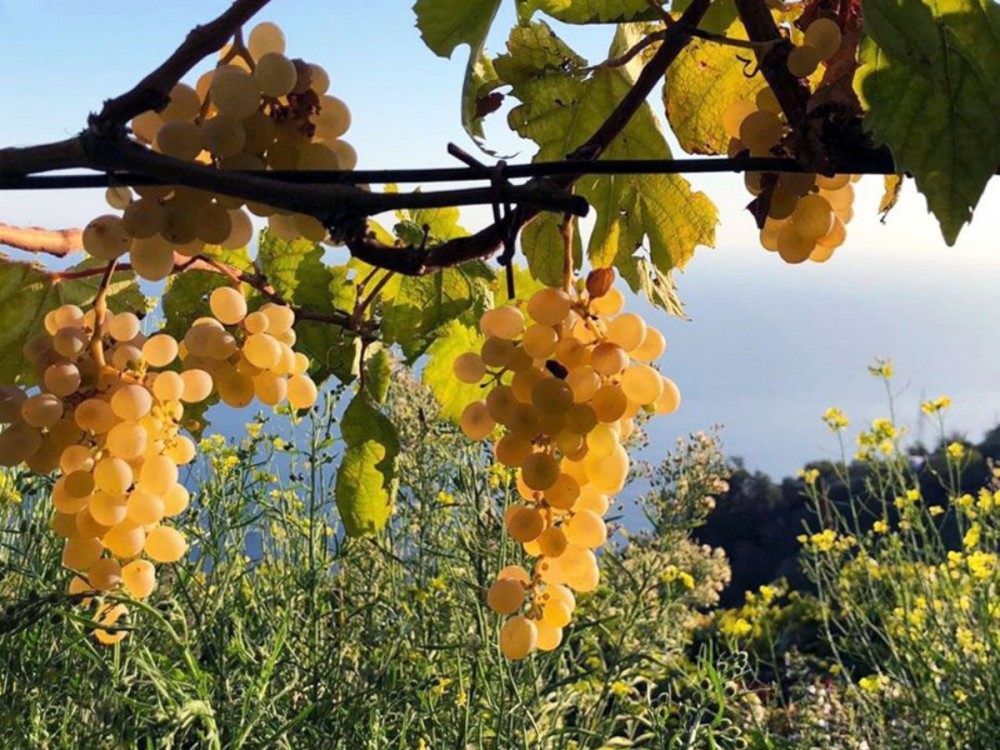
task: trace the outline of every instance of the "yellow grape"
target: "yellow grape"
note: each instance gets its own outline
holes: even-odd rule
[[[247,359],[255,366],[263,370],[267,370],[274,366],[279,361],[281,354],[280,344],[274,337],[267,333],[249,335],[243,346],[243,352]]]
[[[604,458],[612,454],[619,446],[619,437],[617,432],[610,426],[606,424],[597,424],[586,436],[586,440],[588,448],[587,457],[593,460]]]
[[[127,501],[127,517],[136,523],[142,525],[154,524],[160,521],[164,515],[165,507],[162,498],[140,487],[130,494]]]
[[[124,495],[132,484],[134,479],[132,467],[124,459],[110,457],[101,459],[94,467],[94,478],[97,489],[112,495]]]
[[[483,314],[480,320],[480,329],[485,336],[506,340],[515,339],[525,331],[525,322],[524,317],[520,310],[510,304],[489,310]]]
[[[512,614],[520,609],[524,601],[525,595],[525,589],[522,582],[512,577],[497,579],[489,589],[487,595],[487,604],[495,613],[503,615]]]
[[[174,85],[169,94],[169,103],[159,114],[163,120],[179,119],[184,120],[194,120],[199,114],[201,107],[201,101],[197,92],[187,84],[179,83]]]
[[[574,402],[573,393],[570,387],[561,379],[553,377],[539,379],[532,389],[532,402],[535,408],[542,414],[551,414],[562,413],[569,409]]]
[[[148,560],[133,560],[121,569],[121,581],[128,594],[135,599],[143,599],[148,597],[156,587],[155,568]]]
[[[561,528],[550,527],[544,530],[539,536],[537,540],[541,553],[547,557],[554,558],[561,556],[567,546],[568,542],[565,534]]]
[[[615,342],[607,341],[596,346],[593,350],[590,361],[590,365],[600,375],[604,377],[611,377],[618,374],[628,365],[629,357],[624,348]]]
[[[571,308],[571,300],[568,294],[561,289],[551,288],[543,288],[533,294],[527,305],[528,313],[532,319],[538,323],[549,326],[555,326],[561,324],[567,317]]]
[[[107,493],[99,490],[92,495],[87,506],[91,516],[96,522],[104,526],[112,527],[122,522],[127,517],[127,504],[124,496]]]
[[[90,255],[101,260],[114,260],[129,250],[131,239],[121,219],[113,215],[103,215],[92,220],[83,231],[82,238],[85,251]]]
[[[253,57],[258,60],[268,53],[284,54],[286,46],[285,35],[278,25],[271,22],[262,22],[253,27],[248,37],[247,44],[248,49]]]
[[[115,558],[101,558],[92,564],[88,571],[88,578],[90,586],[95,590],[100,591],[107,591],[116,587],[121,581],[121,575],[122,571],[120,563]]]
[[[834,190],[821,190],[821,196],[827,200],[834,211],[842,211],[850,208],[854,199],[854,190],[852,185],[848,184]]]
[[[192,122],[181,120],[172,120],[163,123],[157,132],[154,142],[154,149],[168,156],[185,161],[193,161],[204,147],[204,138],[199,127]]]
[[[591,591],[596,588],[599,582],[599,570],[596,557],[591,550],[574,544],[570,544],[559,560],[559,571],[566,585],[578,592],[585,593]]]
[[[843,221],[839,217],[835,217],[833,226],[829,232],[816,240],[817,246],[830,249],[834,249],[843,244],[846,238],[846,228]]]
[[[92,471],[94,464],[93,452],[88,448],[82,445],[70,445],[63,450],[60,459],[60,467],[64,474],[69,474],[76,471]]]
[[[604,544],[607,538],[607,527],[601,515],[592,510],[578,510],[564,526],[565,535],[569,543],[589,548],[595,548]]]
[[[42,439],[40,431],[25,424],[14,424],[7,428],[0,436],[0,464],[7,466],[14,466],[30,458],[41,446]]]
[[[299,410],[311,408],[315,403],[318,397],[318,392],[317,387],[313,380],[307,375],[303,374],[295,374],[288,379],[287,396],[289,402],[292,407]]]
[[[563,600],[550,598],[542,607],[542,622],[547,625],[554,628],[563,628],[571,621],[573,609]],[[562,585],[556,584],[550,588]]]
[[[506,424],[511,435],[516,435],[529,441],[535,438],[541,429],[540,422],[540,413],[531,405],[518,402],[511,407]]]
[[[146,555],[156,562],[167,563],[178,562],[187,550],[187,544],[182,534],[172,527],[156,526],[146,537],[144,549]]]
[[[524,462],[532,453],[533,449],[530,441],[510,432],[499,440],[494,447],[496,459],[506,466],[513,468],[522,466]]]
[[[128,609],[123,603],[104,602],[96,613],[95,618],[100,625],[107,626],[115,626],[122,617],[128,614]],[[114,645],[124,639],[128,634],[127,630],[111,631],[99,628],[94,631],[95,639],[104,645]]]
[[[141,425],[131,422],[120,422],[107,433],[106,445],[109,452],[114,457],[128,461],[140,457],[146,450],[148,442],[148,434]]]
[[[65,490],[68,495],[75,498],[86,498],[93,493],[95,486],[93,475],[89,471],[79,470],[65,475],[63,479]]]
[[[817,68],[822,59],[821,54],[815,47],[806,44],[794,48],[788,56],[787,65],[789,71],[795,78],[805,78],[811,75]]]
[[[803,44],[814,47],[822,60],[828,60],[838,51],[842,42],[842,33],[837,23],[829,18],[818,18],[809,25],[805,32]]]
[[[132,341],[140,332],[140,322],[137,316],[129,312],[117,313],[107,324],[107,333],[115,340],[119,342],[125,342]]]
[[[537,628],[534,622],[520,615],[508,619],[501,628],[499,635],[499,646],[502,654],[507,658],[513,660],[520,660],[526,657],[536,648],[538,636]]]
[[[228,237],[221,244],[221,248],[234,250],[245,247],[249,243],[252,238],[254,230],[253,225],[249,217],[245,211],[237,209],[229,210],[232,228]]]
[[[675,412],[679,407],[681,400],[681,394],[676,384],[669,378],[663,377],[664,390],[660,397],[653,405],[653,412],[656,414],[667,414]]]
[[[468,352],[459,356],[454,362],[453,369],[457,379],[461,382],[468,384],[477,384],[482,380],[486,373],[486,366],[481,356],[472,352]]]
[[[770,111],[780,115],[782,111],[781,107],[774,92],[769,86],[766,86],[758,91],[755,97],[755,104],[757,109]]]
[[[167,447],[165,453],[172,461],[179,465],[185,465],[193,461],[196,455],[196,449],[194,443],[188,438],[184,436],[175,436],[172,441]]]
[[[62,418],[64,411],[63,403],[58,397],[50,393],[42,393],[26,398],[21,407],[21,415],[25,423],[33,427],[49,427],[57,422]]]
[[[93,537],[68,538],[64,546],[62,558],[63,566],[77,570],[87,570],[100,558],[103,551],[101,541]]]
[[[631,401],[639,405],[646,405],[654,402],[661,396],[663,389],[662,378],[656,370],[648,365],[642,364],[634,364],[629,366],[622,372],[621,387],[626,397]]]
[[[160,281],[166,278],[174,268],[174,257],[173,246],[159,236],[155,236],[148,239],[136,239],[131,246],[130,258],[133,269],[141,278],[151,281]]]
[[[619,445],[610,455],[598,458],[588,455],[584,460],[587,476],[592,484],[598,489],[609,494],[617,494],[624,486],[626,481],[630,463],[627,452]]]
[[[520,582],[525,586],[529,585],[531,581],[530,576],[524,568],[518,565],[510,565],[502,569],[497,575],[497,580],[510,579],[516,580]]]
[[[176,359],[178,352],[178,343],[172,336],[165,334],[157,334],[146,340],[141,347],[142,355],[147,364],[153,367],[166,367]]]
[[[211,83],[210,92],[213,104],[220,113],[232,116],[240,120],[245,119],[255,112],[260,107],[260,91],[257,84],[252,76],[246,72],[237,68],[225,68],[217,71]]]
[[[103,538],[103,544],[118,558],[132,558],[140,553],[146,540],[146,533],[142,526],[127,518],[109,530]]]
[[[511,381],[511,388],[517,400],[523,403],[530,403],[534,386],[544,376],[542,372],[535,368],[530,368],[525,370],[517,372]]]
[[[639,347],[630,352],[632,359],[641,362],[650,363],[660,358],[666,349],[666,342],[662,333],[657,329],[647,325],[646,335]]]
[[[540,513],[533,508],[525,506],[512,506],[509,510],[509,516],[505,518],[508,533],[516,542],[525,543],[537,539],[544,529],[544,521]]]
[[[578,481],[572,476],[566,473],[560,473],[553,485],[547,489],[544,493],[545,500],[554,508],[562,510],[567,510],[573,507],[579,497],[581,490]]]
[[[130,126],[133,133],[136,137],[148,144],[151,144],[155,138],[156,133],[162,124],[163,120],[157,112],[150,110],[139,115],[131,121]]]
[[[102,539],[110,529],[96,521],[91,514],[88,507],[84,509],[75,514],[75,520],[78,532],[78,537],[83,538],[95,538]]]
[[[51,498],[53,506],[57,512],[69,514],[75,514],[87,506],[88,502],[88,496],[75,496],[70,494],[66,488],[65,478],[61,478],[54,484]]]
[[[227,286],[223,286],[212,291],[209,300],[210,309],[217,320],[227,325],[235,325],[241,322],[247,314],[247,306],[245,297],[240,290]]]
[[[592,398],[590,404],[593,409],[598,421],[605,423],[615,422],[623,416],[628,406],[628,400],[621,388],[616,385],[606,384],[601,386]]]
[[[767,154],[772,147],[778,144],[782,136],[783,127],[781,120],[778,115],[771,111],[765,110],[757,110],[746,117],[740,125],[739,138],[746,147],[750,149],[752,154]]]
[[[296,84],[297,76],[295,65],[289,59],[279,52],[268,52],[258,59],[253,75],[259,89],[264,95],[275,98],[284,96],[292,91]]]
[[[351,123],[351,113],[346,103],[336,97],[326,95],[321,98],[320,111],[315,121],[316,129],[316,137],[326,140],[337,139],[349,130]]]
[[[575,512],[580,512],[586,510],[590,510],[600,516],[604,516],[610,508],[610,499],[608,495],[600,491],[592,485],[588,484],[581,488],[580,496],[572,509]]]
[[[841,173],[829,177],[819,174],[816,177],[816,184],[821,190],[830,191],[837,191],[850,185],[851,179],[851,174]]]
[[[478,401],[470,404],[463,410],[460,421],[460,425],[463,432],[470,440],[482,440],[492,432],[496,424],[490,416],[485,402]]]
[[[807,259],[811,251],[815,245],[815,241],[804,237],[797,232],[795,226],[792,222],[788,222],[779,232],[777,246],[778,253],[784,261],[791,264],[800,263]]]
[[[570,337],[561,339],[557,345],[555,351],[555,356],[558,362],[565,366],[567,369],[571,370],[589,363],[591,356],[590,350],[577,338]]]
[[[557,333],[552,327],[537,323],[531,326],[525,331],[522,343],[525,352],[535,359],[545,359],[551,356],[554,352],[559,339]]]
[[[180,514],[187,508],[190,502],[190,494],[186,488],[180,484],[174,484],[163,494],[164,506],[164,517],[172,517]]]
[[[55,534],[60,537],[66,539],[76,537],[79,533],[76,524],[76,520],[74,514],[64,513],[56,511],[50,519],[50,527]]]
[[[809,260],[819,263],[826,262],[834,254],[836,247],[827,247],[817,244],[809,256]]]
[[[535,490],[543,492],[554,485],[560,474],[559,464],[547,453],[540,452],[527,457],[522,466],[522,475],[527,486]]]
[[[572,391],[574,403],[583,403],[590,400],[601,384],[601,375],[590,365],[582,365],[569,371],[565,381]]]
[[[121,419],[129,421],[137,421],[148,414],[152,406],[152,398],[150,393],[145,387],[137,385],[124,385],[115,391],[111,399],[111,407],[114,414]]]
[[[276,406],[282,402],[287,396],[287,380],[283,377],[267,372],[264,372],[252,378],[253,388],[255,394],[258,400],[262,403],[269,406]]]
[[[585,435],[599,422],[594,408],[589,404],[574,404],[567,413],[567,417],[566,422],[567,428],[579,435]]]
[[[810,194],[800,199],[790,219],[796,233],[806,240],[814,243],[817,239],[830,231],[835,217],[830,202],[822,195]]]
[[[497,422],[503,424],[507,424],[513,408],[518,402],[511,387],[503,384],[494,387],[489,393],[486,398],[486,403],[491,417]]]
[[[187,403],[197,403],[207,398],[211,393],[213,386],[212,378],[206,371],[199,369],[184,370],[180,375],[183,385],[182,400]]]

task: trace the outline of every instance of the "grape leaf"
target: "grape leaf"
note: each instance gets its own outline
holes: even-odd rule
[[[546,285],[558,287],[562,287],[565,246],[565,242],[561,234],[560,229],[563,217],[555,213],[547,212],[542,214],[526,226],[521,235],[521,244],[531,275]],[[579,268],[582,261],[582,245],[578,232],[574,231],[573,240],[574,267]]]
[[[623,66],[586,71],[586,61],[571,50],[542,22],[512,29],[507,52],[494,63],[499,76],[512,86],[512,94],[522,103],[510,113],[510,124],[519,134],[539,144],[537,160],[562,159],[592,135],[633,84],[640,63],[635,60]],[[598,214],[587,252],[593,267],[627,265],[645,241],[650,260],[662,274],[686,264],[698,245],[713,245],[717,214],[714,206],[704,193],[692,191],[689,182],[680,176],[646,175],[587,177],[577,182],[577,191],[586,197]],[[612,159],[669,158],[671,154],[660,126],[649,104],[645,102],[604,156]],[[631,46],[646,27],[620,26],[610,52],[614,57]],[[657,296],[652,299],[655,305],[663,301]]]
[[[426,45],[440,57],[450,58],[458,45],[467,44],[470,49],[462,95],[462,123],[469,135],[479,142],[483,138],[482,119],[479,115],[478,103],[485,90],[489,89],[493,75],[484,54],[485,41],[502,0],[464,0],[458,4],[450,0],[418,0],[413,8],[417,18],[417,26]]]
[[[877,141],[890,147],[898,171],[911,173],[937,219],[947,245],[953,245],[963,225],[971,220],[972,212],[1000,160],[1000,16],[1000,6],[990,0],[942,0],[932,3],[915,0],[862,0],[866,31],[859,50],[860,65],[854,85],[866,113],[865,125]]]
[[[346,271],[325,264],[323,246],[304,239],[285,241],[265,230],[260,234],[257,258],[259,271],[286,302],[322,314],[330,314],[337,310],[333,299],[343,302],[340,292],[345,285]],[[349,382],[358,375],[360,342],[354,334],[334,324],[320,321],[298,320],[295,326],[297,337],[296,349],[306,354],[313,360],[314,368],[311,372],[316,382],[321,382],[332,374],[343,382]]]
[[[347,448],[343,454],[336,478],[336,503],[349,536],[362,536],[374,534],[383,529],[390,515],[398,483],[395,474],[395,465],[399,450],[398,433],[392,422],[372,405],[364,391],[359,391],[345,411],[341,424],[341,433]]]
[[[574,24],[618,23],[642,19],[655,19],[656,15],[646,0],[519,0],[519,17],[524,21],[530,18],[536,11],[540,11],[562,22]]]
[[[747,78],[746,51],[700,39],[693,39],[667,72],[663,92],[663,97],[667,119],[682,149],[690,154],[726,154],[730,138],[723,129],[722,120],[723,114],[730,105],[740,100],[752,100],[756,93],[767,85],[762,75]],[[725,33],[728,37],[739,39],[747,39],[743,24],[736,20]]]
[[[85,308],[91,305],[100,287],[101,275],[96,275],[78,279],[59,279],[36,264],[12,261],[0,254],[0,354],[0,383],[30,385],[36,381],[34,370],[21,351],[25,342],[44,333],[44,317],[50,311],[63,304],[75,304]],[[121,271],[113,274],[108,294],[109,308],[114,311],[130,310],[142,316],[152,308],[151,302],[141,293],[132,271]],[[67,270],[71,272],[105,266],[101,261],[89,260]]]
[[[381,348],[369,357],[365,365],[365,386],[369,394],[377,403],[384,404],[388,393],[392,374],[392,358],[387,349]]]
[[[484,390],[479,385],[462,383],[456,379],[453,370],[454,360],[461,355],[470,351],[479,352],[484,340],[477,329],[457,321],[453,321],[444,326],[439,336],[427,350],[427,359],[422,372],[422,380],[432,391],[440,406],[442,416],[457,422],[462,412],[467,405],[484,397]]]

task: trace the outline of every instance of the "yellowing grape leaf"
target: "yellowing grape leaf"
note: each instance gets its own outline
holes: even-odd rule
[[[398,484],[395,474],[395,466],[399,451],[398,433],[391,421],[369,402],[367,392],[361,391],[355,395],[345,412],[341,424],[341,434],[347,448],[343,454],[336,478],[336,503],[348,535],[357,537],[374,534],[384,528],[390,515]]]
[[[422,372],[422,380],[431,390],[439,403],[442,416],[457,422],[466,406],[485,397],[484,389],[474,384],[465,384],[457,380],[453,371],[453,362],[461,355],[468,352],[479,352],[484,339],[477,329],[457,321],[452,321],[442,328],[438,337],[427,350],[427,359]]]
[[[946,243],[953,245],[963,225],[972,219],[972,211],[1000,161],[1000,6],[990,0],[938,0],[933,3],[919,0],[862,0],[866,34],[859,49],[860,66],[854,84],[866,113],[865,124],[876,140],[890,147],[898,170],[910,172],[941,227]]]
[[[655,19],[656,15],[647,0],[519,0],[518,13],[523,22],[528,20],[537,10],[565,23],[578,24],[619,23],[644,19]],[[658,3],[666,6],[670,3]]]
[[[0,383],[30,385],[36,381],[34,370],[22,353],[22,347],[29,340],[44,333],[44,317],[50,311],[63,304],[75,304],[86,309],[92,304],[100,285],[101,275],[96,275],[78,279],[57,280],[53,275],[35,264],[12,261],[0,254]],[[124,271],[113,274],[108,295],[108,305],[113,312],[132,311],[142,316],[151,309],[151,303],[140,291],[132,271]],[[89,260],[67,270],[74,271],[104,266],[102,262]]]
[[[588,139],[631,88],[640,63],[587,72],[586,62],[572,51],[543,22],[514,28],[508,43],[508,52],[494,63],[499,76],[512,86],[512,92],[522,103],[509,113],[511,125],[519,134],[539,144],[538,160],[562,159]],[[685,265],[699,245],[713,245],[717,211],[705,194],[694,191],[682,176],[644,175],[584,177],[577,184],[577,190],[596,209],[597,217],[587,250],[592,266],[625,265],[644,244],[652,263],[663,273]],[[659,123],[648,103],[644,103],[604,156],[611,159],[670,158],[670,151]],[[636,42],[646,26],[628,25],[619,27],[610,54],[616,56]]]
[[[370,356],[365,364],[365,387],[370,396],[379,404],[385,403],[391,381],[392,371],[392,357],[385,348],[381,348]]]
[[[755,66],[744,62],[753,55],[747,51],[701,39],[692,39],[681,55],[668,69],[663,90],[663,97],[667,119],[682,149],[688,153],[715,155],[726,153],[729,141],[722,124],[723,114],[729,106],[740,100],[752,100],[758,91],[767,86],[761,74],[748,78],[744,73]],[[743,24],[736,20],[725,33],[732,38],[747,39]]]
[[[466,43],[470,49],[462,97],[462,123],[471,136],[479,141],[483,136],[480,102],[482,97],[489,91],[493,73],[484,54],[485,40],[502,0],[463,0],[457,3],[452,0],[417,0],[413,9],[417,17],[417,25],[426,44],[438,56],[450,58],[457,47]]]

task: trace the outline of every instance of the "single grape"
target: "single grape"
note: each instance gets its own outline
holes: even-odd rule
[[[507,620],[501,628],[499,636],[499,646],[502,654],[507,658],[513,660],[520,660],[526,657],[536,648],[538,637],[537,627],[534,622],[519,614]]]
[[[503,615],[512,614],[520,609],[524,601],[525,595],[524,583],[512,577],[500,578],[494,582],[487,593],[487,604],[495,613]]]
[[[182,558],[187,548],[187,544],[182,534],[175,529],[164,526],[156,526],[146,537],[144,549],[146,555],[156,562],[169,563],[176,562]]]

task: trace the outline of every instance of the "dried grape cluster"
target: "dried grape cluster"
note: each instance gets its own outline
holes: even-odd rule
[[[509,617],[500,630],[500,649],[507,658],[522,659],[537,648],[548,651],[558,646],[575,607],[575,593],[593,591],[600,578],[595,550],[607,540],[604,518],[613,496],[625,486],[631,462],[623,444],[635,430],[635,418],[640,412],[669,413],[677,408],[681,397],[675,384],[652,366],[667,347],[663,335],[634,313],[623,312],[624,295],[612,286],[614,272],[603,268],[590,274],[585,292],[571,294],[556,288],[539,289],[524,305],[510,304],[487,311],[479,324],[486,339],[480,351],[463,354],[453,364],[459,381],[489,388],[485,400],[472,403],[462,412],[461,427],[467,437],[479,441],[495,436],[493,448],[496,460],[517,472],[517,488],[523,502],[509,507],[504,518],[507,531],[535,561],[532,573],[515,565],[500,571],[486,598],[490,608]]]

